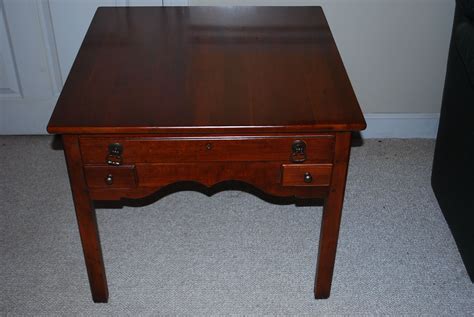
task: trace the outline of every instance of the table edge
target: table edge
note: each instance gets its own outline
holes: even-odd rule
[[[149,127],[145,126],[109,127],[62,126],[48,125],[47,132],[51,134],[141,134],[157,134],[176,133],[197,134],[204,133],[211,134],[240,133],[301,133],[306,132],[310,133],[329,132],[336,132],[359,131],[365,130],[367,125],[365,121],[359,123],[345,124],[318,124],[317,126],[311,125],[277,126],[279,125],[271,126],[191,126]]]

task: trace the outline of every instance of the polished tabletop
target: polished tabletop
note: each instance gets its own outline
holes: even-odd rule
[[[64,86],[48,126],[48,132],[55,133],[225,133],[351,131],[365,129],[365,121],[321,7],[102,7],[97,10]]]

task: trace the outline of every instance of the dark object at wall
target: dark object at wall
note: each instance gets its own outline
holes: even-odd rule
[[[459,0],[459,4],[461,7],[465,16],[472,20],[474,19],[474,1],[472,0]]]
[[[474,0],[458,0],[457,3],[449,53],[446,78],[432,172],[432,186],[446,220],[455,239],[470,278],[474,283]]]

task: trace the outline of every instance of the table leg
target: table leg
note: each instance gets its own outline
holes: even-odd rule
[[[96,219],[96,213],[88,193],[82,166],[82,160],[79,147],[78,137],[73,135],[63,135],[63,142],[75,208],[76,214],[82,245],[92,296],[94,302],[108,302],[108,290],[97,224]]]
[[[331,183],[328,196],[325,201],[323,212],[320,235],[319,250],[314,291],[314,295],[316,299],[321,299],[328,298],[330,294],[331,285],[336,254],[343,203],[350,149],[350,143],[351,133],[336,133],[335,156]]]

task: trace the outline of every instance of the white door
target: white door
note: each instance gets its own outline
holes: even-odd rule
[[[187,5],[188,0],[0,0],[0,134],[46,134],[46,126],[62,87],[93,15],[98,6],[138,6]]]

